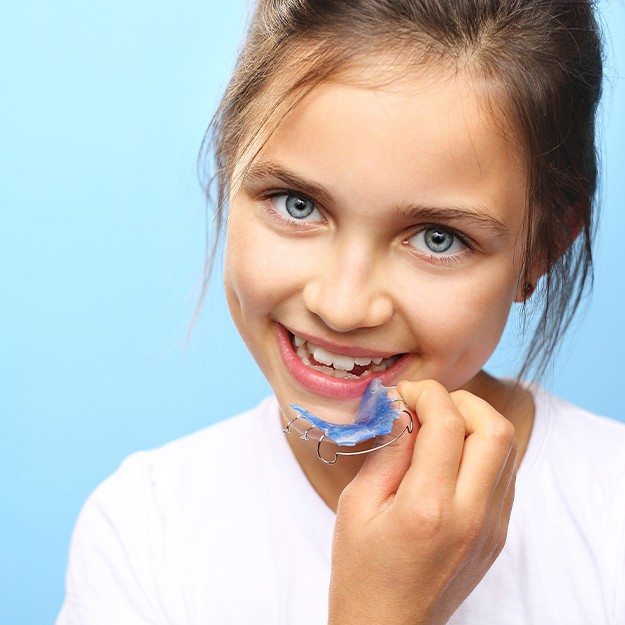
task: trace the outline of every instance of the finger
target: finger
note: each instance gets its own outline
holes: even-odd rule
[[[516,443],[514,426],[490,405],[484,400],[464,390],[451,393],[453,400],[467,421],[468,436],[465,442],[457,478],[456,498],[461,505],[471,506],[472,502],[483,502],[487,504],[491,501],[508,460],[512,448]]]
[[[497,517],[501,522],[507,526],[512,508],[511,491],[513,499],[517,473],[517,445],[516,440],[510,452],[498,483],[495,489],[493,497],[492,506]]]
[[[384,437],[377,437],[375,441],[375,447],[391,440],[403,432],[396,441],[380,449],[366,455],[364,462],[359,471],[344,492],[346,496],[354,495],[358,500],[358,504],[368,518],[374,516],[388,501],[396,492],[411,462],[413,448],[416,436],[420,426],[414,414],[403,412],[394,423],[392,432]],[[412,433],[405,429],[412,420]]]
[[[452,497],[455,491],[459,464],[461,459],[465,436],[465,421],[452,400],[446,388],[441,384],[433,380],[422,380],[415,382],[401,382],[398,386],[398,391],[410,408],[414,410],[421,424],[421,427],[415,441],[411,464],[397,492],[397,496],[410,503],[417,495],[423,501]]]

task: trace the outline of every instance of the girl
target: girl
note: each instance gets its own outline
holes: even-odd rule
[[[72,542],[65,600],[57,625],[282,623],[313,624],[623,624],[625,613],[625,426],[571,405],[524,379],[532,366],[539,379],[589,284],[596,180],[595,113],[601,90],[602,64],[598,29],[588,0],[351,0],[261,0],[256,8],[234,72],[207,135],[203,153],[214,156],[217,232],[227,225],[224,285],[234,323],[275,392],[255,408],[159,449],[134,454],[92,494],[81,513]],[[313,443],[283,432],[294,402],[336,424],[350,423],[366,386],[373,378],[397,388],[415,427],[378,452],[341,457],[335,464],[320,463]],[[542,301],[541,315],[517,380],[496,379],[482,368],[498,343],[513,302]]]

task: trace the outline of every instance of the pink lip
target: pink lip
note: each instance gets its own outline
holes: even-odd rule
[[[288,330],[281,323],[276,323],[278,345],[282,358],[289,373],[306,389],[323,396],[346,400],[359,398],[373,378],[377,377],[386,386],[392,386],[398,373],[408,362],[412,358],[412,354],[404,354],[388,370],[371,374],[359,379],[343,379],[330,376],[305,365],[297,355],[292,346]],[[340,352],[336,347],[327,342],[311,339],[312,342],[331,351],[356,357],[375,356],[389,357],[395,354],[385,356],[381,353],[355,349],[348,349],[342,347]],[[306,339],[306,335],[300,333],[296,335]]]

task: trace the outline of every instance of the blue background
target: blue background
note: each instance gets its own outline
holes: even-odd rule
[[[195,172],[195,159],[202,135],[232,66],[245,23],[246,3],[241,0],[225,2],[118,0],[89,3],[23,0],[4,5],[0,29],[0,206],[1,337],[0,346],[0,623],[10,625],[52,623],[61,604],[68,544],[73,523],[87,494],[131,452],[163,443],[254,405],[269,389],[232,326],[223,302],[220,281],[216,279],[189,348],[183,345],[197,295],[204,250],[204,205]],[[603,110],[604,207],[597,248],[595,298],[562,349],[548,385],[558,394],[597,412],[625,421],[622,401],[625,301],[625,210],[625,4],[600,4],[608,31],[607,81]],[[516,350],[513,340],[503,342],[491,361],[490,371],[506,375]]]

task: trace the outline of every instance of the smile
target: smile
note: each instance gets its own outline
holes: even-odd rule
[[[377,353],[371,350],[329,344],[320,338],[320,346],[311,335],[304,337],[290,331],[280,323],[276,323],[278,346],[283,361],[290,376],[306,389],[320,395],[337,399],[359,399],[372,379],[376,376],[386,386],[394,386],[399,380],[399,372],[414,358],[414,354],[406,353],[401,354]]]
[[[336,354],[289,332],[292,345],[301,361],[306,365],[333,377],[343,379],[356,379],[360,377],[370,376],[374,372],[385,371],[400,358],[401,354],[385,358],[381,356],[369,357],[353,357],[348,355]]]

